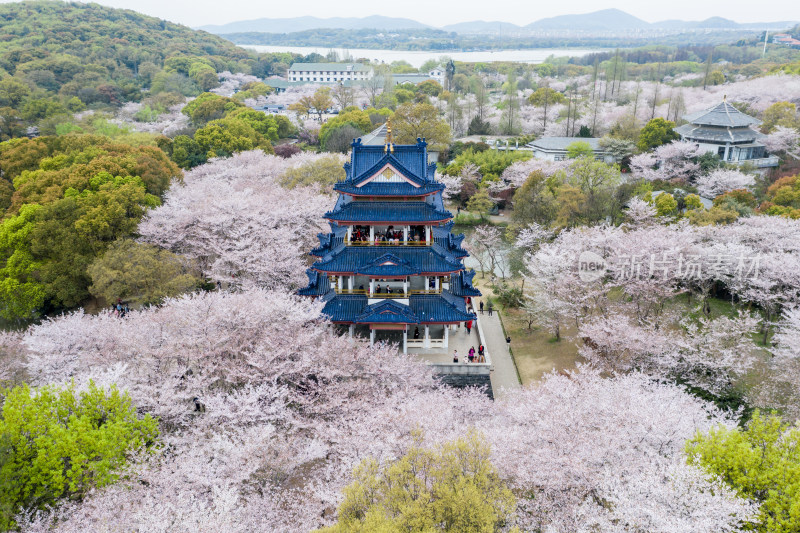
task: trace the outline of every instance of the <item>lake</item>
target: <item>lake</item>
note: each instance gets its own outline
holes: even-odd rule
[[[242,47],[263,53],[272,52],[288,52],[306,55],[313,53],[318,53],[324,56],[332,50],[336,51],[339,57],[367,58],[375,62],[381,62],[390,63],[394,61],[405,60],[414,67],[418,68],[427,61],[432,59],[436,60],[445,56],[449,57],[456,61],[471,62],[493,62],[508,61],[528,63],[541,63],[551,55],[558,57],[579,57],[602,50],[600,49],[586,49],[550,48],[523,50],[507,50],[464,52],[384,50],[370,49],[352,49],[340,48],[306,47],[253,45],[238,45]]]

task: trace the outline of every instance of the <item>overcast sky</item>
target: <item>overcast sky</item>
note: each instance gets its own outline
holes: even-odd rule
[[[713,16],[721,16],[740,22],[757,22],[800,19],[800,3],[796,0],[631,0],[570,0],[566,2],[535,0],[506,0],[491,2],[484,0],[398,0],[380,2],[375,0],[302,0],[298,1],[254,0],[94,0],[101,4],[132,9],[147,14],[194,27],[209,24],[216,24],[260,18],[278,18],[304,16],[331,17],[358,17],[377,15],[410,18],[429,25],[436,26],[475,20],[506,21],[524,25],[542,18],[565,14],[586,13],[608,8],[617,8],[650,22],[668,19],[700,20]]]

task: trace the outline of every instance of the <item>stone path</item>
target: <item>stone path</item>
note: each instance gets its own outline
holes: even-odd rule
[[[497,311],[490,317],[486,309],[483,314],[479,316],[486,341],[486,346],[492,360],[493,366],[491,377],[492,390],[495,398],[502,398],[504,394],[503,389],[512,389],[521,387],[513,361],[507,345],[500,320]]]

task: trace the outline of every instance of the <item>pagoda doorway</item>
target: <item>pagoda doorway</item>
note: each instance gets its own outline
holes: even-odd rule
[[[373,345],[377,342],[382,342],[398,344],[401,346],[403,354],[407,354],[408,328],[405,324],[372,324],[370,327],[370,344]]]

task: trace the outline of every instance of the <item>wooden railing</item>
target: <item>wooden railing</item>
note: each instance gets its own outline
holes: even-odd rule
[[[368,290],[364,289],[341,289],[335,288],[335,292],[338,294],[368,294]]]

